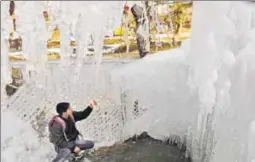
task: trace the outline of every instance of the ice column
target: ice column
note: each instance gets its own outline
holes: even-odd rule
[[[9,10],[9,2],[7,1],[3,1],[5,2],[1,2],[1,22],[6,22],[1,25],[1,97],[1,105],[3,101],[4,103],[4,99],[7,97],[5,91],[5,85],[11,82],[11,76],[9,66],[9,61],[8,52],[9,54],[8,45],[8,40],[11,27],[12,24],[11,19],[9,15],[8,8]]]

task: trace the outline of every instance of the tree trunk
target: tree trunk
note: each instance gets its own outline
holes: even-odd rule
[[[151,37],[150,36],[150,24],[151,20],[150,15],[149,5],[149,1],[145,1],[145,3],[146,15],[143,16],[146,16],[147,23],[148,27],[147,25],[148,29],[147,28],[148,32],[147,35],[148,33],[148,38],[145,40],[146,42],[148,52],[150,52]]]

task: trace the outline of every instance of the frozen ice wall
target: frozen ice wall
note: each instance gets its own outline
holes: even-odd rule
[[[22,54],[26,59],[26,70],[27,74],[29,70],[35,70],[38,72],[42,72],[45,68],[44,66],[47,59],[46,50],[47,52],[47,45],[46,43],[50,33],[47,31],[45,22],[42,13],[45,7],[45,2],[43,1],[38,2],[36,1],[26,2],[28,1],[17,1],[19,2],[15,2],[15,6],[16,26],[16,31],[19,36],[21,36],[22,40]],[[27,75],[26,73],[24,74]]]
[[[1,25],[1,104],[4,103],[4,100],[6,97],[4,90],[5,90],[5,85],[11,81],[11,79],[8,67],[8,49],[7,45],[8,41],[8,37],[5,36],[9,34],[11,27],[11,20],[9,16],[8,7],[8,3],[2,3],[1,1],[1,22],[5,21],[6,22]]]
[[[52,114],[55,113],[55,108],[56,102],[65,101],[70,101],[77,110],[83,109],[89,101],[88,89],[91,85],[91,78],[96,75],[95,68],[89,65],[83,67],[82,56],[74,61],[68,60],[59,64],[49,64],[45,62],[46,54],[46,43],[48,35],[44,21],[43,12],[46,8],[46,2],[30,2],[21,1],[15,2],[16,6],[15,10],[17,15],[17,31],[22,38],[24,37],[24,51],[27,58],[26,64],[33,65],[31,69],[35,69],[38,73],[34,73],[34,77],[7,101],[1,108],[1,118],[2,122],[1,129],[1,150],[2,152],[1,161],[11,162],[26,161],[31,162],[44,160],[48,162],[53,153],[53,148],[47,138],[47,123]],[[78,20],[78,25],[74,27],[76,31],[77,39],[81,46],[79,52],[80,56],[83,54],[87,39],[90,34],[99,33],[99,35],[95,34],[96,44],[99,57],[94,60],[99,65],[101,61],[100,46],[102,43],[102,34],[106,30],[111,29],[116,26],[115,21],[119,23],[122,1],[100,2],[99,1],[93,2],[85,1],[87,2],[68,2],[68,4],[64,2],[52,2],[53,14],[59,21],[54,22],[59,24],[63,34],[61,40],[65,44],[68,40],[67,33],[69,32],[67,28],[73,20]],[[1,2],[1,4],[5,3],[5,8],[2,12],[1,19],[2,23],[10,18],[7,15],[9,2]],[[0,29],[5,30],[3,34],[8,36],[9,32],[9,26]],[[1,48],[7,49],[6,44],[3,44],[4,39],[1,35]],[[74,13],[67,15],[69,7],[73,7]],[[69,55],[67,50],[62,47],[63,56]],[[9,56],[1,50],[1,58]],[[7,68],[8,62],[6,58],[5,63],[0,65]],[[7,83],[1,82],[2,88]],[[4,75],[4,79],[8,75]],[[92,87],[91,91],[95,91]],[[98,81],[95,78],[94,82]],[[41,37],[39,34],[43,34]]]
[[[3,100],[4,96],[5,95],[1,95],[1,101],[5,101],[3,105],[1,105],[1,148],[2,152],[1,161],[5,162],[16,161],[35,161],[39,159],[47,159],[50,155],[48,150],[52,147],[49,144],[37,138],[37,134],[31,126],[18,118],[14,113],[15,111],[19,111],[20,107],[15,107],[16,110],[9,110],[5,111],[9,101]],[[42,34],[41,38],[35,39],[38,33],[43,34],[43,30],[45,27],[42,21],[38,21],[38,19],[42,18],[42,13],[37,13],[40,12],[41,3],[29,2],[31,3],[23,2],[16,2],[15,11],[17,15],[17,32],[23,39],[23,52],[25,56],[29,56],[30,53],[37,54],[37,58],[39,61],[30,57],[29,63],[34,64],[43,65],[43,61],[42,57],[45,56],[45,52],[43,49],[46,44],[43,44],[47,41],[40,40],[44,38]],[[11,19],[8,11],[10,2],[1,2],[1,24],[3,24],[1,32],[1,80],[5,81],[1,83],[1,91],[5,91],[5,85],[11,82],[8,78],[10,77],[10,73],[8,73],[10,67],[8,57],[8,45],[6,41],[9,39],[9,32],[11,31],[12,25]],[[31,46],[29,50],[27,50],[27,46]],[[41,150],[40,152],[36,151],[37,149]],[[35,156],[31,156],[32,153]],[[33,10],[36,8],[38,10]],[[39,69],[37,65],[38,71]],[[21,12],[22,14],[18,13]]]
[[[52,150],[52,146],[50,145],[48,141],[41,139],[38,138],[38,133],[27,123],[26,123],[15,116],[14,117],[13,111],[4,111],[6,112],[2,112],[1,117],[1,148],[2,152],[1,159],[2,162],[13,162],[18,161],[22,162],[27,161],[32,161],[30,162],[37,161],[43,159],[48,159],[53,158],[54,154],[51,150]]]
[[[196,113],[194,105],[197,101],[196,97],[189,93],[189,88],[186,83],[188,74],[188,66],[185,65],[185,57],[184,50],[180,49],[162,52],[157,55],[149,56],[141,60],[135,61],[117,70],[116,75],[112,77],[114,84],[119,85],[121,93],[121,100],[125,107],[123,107],[126,114],[126,125],[125,134],[127,137],[147,131],[152,136],[158,139],[166,139],[170,137],[181,137],[183,141],[189,125],[196,119]]]
[[[40,147],[49,145],[37,141],[44,141],[47,134],[46,127],[47,121],[54,112],[54,108],[57,102],[64,100],[70,101],[76,110],[82,110],[89,99],[96,96],[99,103],[98,107],[87,120],[78,125],[85,137],[95,140],[97,145],[109,145],[145,131],[157,139],[174,139],[178,144],[187,144],[187,154],[196,162],[251,162],[254,158],[254,110],[255,92],[253,84],[255,83],[254,52],[254,24],[254,3],[250,2],[194,2],[193,19],[193,31],[191,39],[184,42],[182,48],[153,55],[132,62],[128,64],[102,63],[100,68],[95,68],[85,62],[71,62],[65,66],[56,66],[52,72],[47,75],[38,76],[35,80],[26,85],[9,100],[8,107],[2,111],[2,115],[11,114],[12,119],[15,115],[20,119],[19,123],[27,122],[21,126],[14,125],[24,142],[22,146],[30,148],[25,152],[23,147],[18,149],[13,158],[23,157],[19,154],[23,152],[28,156],[35,152],[32,148],[39,147],[35,150],[46,151],[39,155],[48,156],[47,149],[40,149]],[[1,141],[3,157],[8,156],[8,150],[14,149],[18,139],[10,139],[10,145],[6,146],[9,142],[8,138],[12,132],[8,132],[6,127],[13,126],[5,118],[5,127],[2,126],[5,138]],[[86,36],[83,35],[82,26],[93,33],[100,30],[94,30],[94,25],[104,25],[97,22],[90,26],[83,24],[78,24],[76,34],[80,34],[79,41],[85,44]],[[97,9],[100,5],[89,2],[94,6],[90,10],[96,17],[102,14]],[[95,62],[99,65],[102,56],[98,54]],[[57,17],[67,11],[63,10],[55,13]],[[30,144],[27,139],[31,138],[36,141]],[[100,31],[96,37],[100,41],[101,36]],[[31,135],[39,137],[33,139]],[[98,41],[97,47],[101,46]]]
[[[197,122],[197,127],[193,133],[192,147],[193,159],[199,161],[204,161],[223,162],[227,161],[250,162],[249,156],[248,145],[254,145],[249,142],[251,122],[255,119],[254,108],[255,93],[253,84],[255,83],[254,67],[255,55],[254,51],[255,49],[254,34],[255,26],[255,4],[251,2],[196,2],[194,6],[193,19],[192,26],[191,51],[187,60],[192,68],[189,78],[189,84],[197,91],[199,99],[199,111]]]
[[[187,145],[187,155],[191,156],[194,162],[230,162],[234,161],[243,162],[250,162],[254,156],[254,133],[255,105],[254,76],[255,49],[254,37],[255,5],[251,2],[206,2],[194,2],[191,40],[186,42],[181,49],[165,52],[155,56],[151,56],[127,65],[123,68],[117,70],[116,82],[120,84],[123,100],[126,104],[127,119],[125,132],[127,136],[147,131],[154,137],[161,139],[171,138]]]

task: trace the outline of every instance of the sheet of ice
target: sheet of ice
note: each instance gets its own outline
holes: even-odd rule
[[[12,23],[9,15],[8,8],[9,3],[7,2],[1,2],[1,22],[5,21],[6,22],[1,25],[1,104],[5,102],[6,96],[5,89],[5,85],[11,82],[10,71],[8,64],[9,60],[8,55],[8,49],[7,42],[8,44],[8,39],[7,35],[9,35],[9,31],[11,28]]]
[[[197,106],[200,110],[197,122],[197,128],[193,130],[193,137],[191,150],[194,161],[210,161],[215,162],[236,161],[240,162],[249,161],[247,157],[249,126],[255,117],[254,110],[254,103],[255,95],[253,85],[255,81],[254,74],[255,45],[254,38],[254,22],[255,4],[251,2],[234,2],[226,1],[224,2],[195,2],[193,10],[191,46],[191,51],[187,60],[192,68],[189,78],[189,84],[198,92],[199,102]]]
[[[185,54],[178,50],[179,55],[188,56],[185,61],[181,61],[175,58],[170,58],[177,53],[175,51],[169,52],[169,59],[163,54],[153,57],[148,57],[128,65],[124,68],[119,70],[118,82],[124,94],[127,107],[126,135],[129,136],[145,131],[156,138],[163,139],[168,137],[173,138],[179,135],[181,142],[187,142],[188,151],[187,155],[191,156],[194,161],[200,162],[251,161],[252,149],[252,144],[248,142],[252,140],[250,126],[255,117],[254,101],[255,97],[253,85],[255,83],[254,78],[254,52],[255,48],[254,37],[254,11],[255,13],[254,3],[248,2],[232,2],[194,2],[191,44],[187,43],[183,46]],[[138,108],[132,104],[138,100]]]
[[[180,49],[176,49],[176,50],[161,52],[156,55],[146,57],[142,60],[135,61],[118,70],[113,78],[114,85],[119,85],[127,103],[127,120],[125,134],[129,137],[135,134],[138,134],[146,130],[150,135],[158,139],[163,139],[167,138],[171,135],[179,136],[184,138],[186,132],[190,123],[195,120],[196,112],[192,101],[196,101],[196,97],[189,93],[189,88],[186,84],[188,73],[188,67],[184,63],[185,58],[184,51]],[[138,108],[134,108],[133,104],[138,100]]]
[[[27,161],[36,161],[44,159],[46,159],[42,161],[46,161],[54,156],[54,153],[51,151],[53,148],[49,143],[48,141],[44,141],[42,138],[41,141],[38,137],[38,133],[34,131],[29,123],[25,123],[16,116],[14,115],[12,111],[5,111],[7,112],[2,112],[1,117],[1,122],[5,124],[1,124],[1,152],[2,150],[1,161],[4,162],[14,162],[18,161],[22,162]]]
[[[43,12],[46,5],[47,4],[43,1],[38,2],[32,1],[34,2],[22,1],[19,1],[15,2],[15,11],[17,28],[16,31],[19,36],[21,36],[22,40],[22,54],[26,59],[27,60],[26,65],[26,73],[24,73],[24,77],[31,70],[35,70],[39,72],[42,72],[45,68],[44,66],[47,59],[46,50],[47,52],[47,45],[46,43],[50,33],[46,31],[46,24],[43,17]]]
[[[81,77],[77,76],[77,62],[64,66],[57,66],[49,64],[44,66],[45,60],[41,58],[46,56],[46,42],[47,38],[46,27],[44,23],[43,12],[46,4],[43,2],[27,2],[21,1],[16,3],[16,10],[18,24],[17,25],[18,32],[24,39],[25,52],[27,52],[27,58],[35,65],[34,69],[42,73],[37,74],[25,85],[1,107],[2,122],[2,137],[1,141],[2,155],[2,161],[7,161],[24,162],[22,161],[32,162],[44,159],[49,162],[53,147],[49,143],[47,137],[47,122],[51,114],[56,112],[53,107],[55,107],[55,102],[71,99],[70,100],[74,101],[73,107],[77,106],[84,107],[84,100],[86,100],[84,92],[86,92],[91,83],[87,76],[88,74],[91,79],[95,73],[90,65],[87,72],[86,66],[82,68],[78,67],[78,74],[85,72],[87,75]],[[112,21],[114,18],[118,21],[121,9],[120,1],[107,3],[103,2],[88,2],[82,2],[75,13],[67,18],[71,19],[72,15],[75,20],[80,15],[82,16],[80,20],[82,25],[75,28],[80,32],[76,35],[81,35],[85,38],[79,39],[82,49],[87,35],[102,32],[106,29],[112,28],[117,25]],[[64,13],[56,13],[61,21],[57,23],[63,23],[67,10],[70,6],[63,3],[59,11]],[[102,34],[96,36],[96,42],[100,48]],[[107,13],[103,21],[96,21],[105,13]],[[59,24],[64,33],[68,31],[64,29],[66,24]],[[67,42],[67,37],[62,37],[61,40]],[[1,17],[1,22],[5,21],[6,17]],[[98,57],[97,61],[98,65],[102,61]],[[79,78],[84,79],[84,82],[80,81],[77,85]],[[59,84],[59,78],[63,79],[61,84]],[[10,3],[6,2],[6,9]],[[1,44],[3,41],[3,37],[1,37]],[[42,36],[37,35],[41,32]],[[8,10],[1,10],[7,12],[8,14]],[[85,28],[85,37],[83,34]],[[91,14],[83,11],[86,10]],[[67,72],[71,75],[66,75]],[[13,130],[8,129],[13,127]],[[31,42],[32,39],[36,41]],[[29,42],[31,46],[28,46]],[[77,1],[76,8],[78,3]]]
[[[12,119],[16,117],[22,119],[20,123],[28,122],[21,129],[17,124],[17,129],[20,134],[24,135],[23,139],[30,139],[25,136],[37,141],[47,138],[47,131],[44,131],[49,118],[54,112],[53,108],[57,102],[64,100],[70,100],[76,110],[82,109],[91,96],[96,96],[99,101],[99,106],[87,120],[78,124],[85,137],[95,140],[97,145],[108,145],[118,142],[146,130],[152,136],[159,139],[173,139],[179,141],[179,145],[187,143],[187,154],[196,162],[254,162],[254,120],[255,90],[253,85],[255,81],[254,54],[254,28],[255,24],[254,3],[250,2],[223,2],[194,2],[194,6],[192,23],[193,29],[191,40],[186,41],[181,49],[163,52],[156,55],[146,57],[128,64],[102,64],[97,73],[97,79],[91,79],[90,75],[95,77],[95,68],[85,63],[80,64],[78,71],[79,77],[75,79],[77,72],[77,64],[75,63],[65,68],[56,67],[52,74],[38,76],[36,82],[32,81],[20,89],[9,101],[9,108],[2,108],[2,116],[10,111]],[[34,152],[26,152],[22,146],[16,153],[12,154],[13,158],[23,157],[18,153],[23,153],[30,157]],[[9,150],[14,149],[17,142],[14,138],[11,145],[1,151],[6,156]],[[9,137],[5,128],[11,124],[5,121],[4,133],[3,137]],[[38,147],[48,145],[38,142],[31,142]],[[45,157],[48,148],[46,147],[40,155]],[[1,141],[2,147],[6,145],[8,140]],[[29,132],[35,136],[39,134],[40,138],[32,138]],[[28,145],[28,140],[23,140],[24,146]],[[88,2],[99,6],[96,2]],[[102,56],[98,56],[99,63]],[[91,11],[97,10],[95,6]],[[98,34],[98,40],[102,37]],[[101,43],[98,42],[98,49]]]

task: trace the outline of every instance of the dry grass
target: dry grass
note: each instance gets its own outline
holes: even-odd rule
[[[58,60],[62,57],[58,54],[51,54],[49,55],[48,53],[48,60]]]
[[[25,57],[21,55],[19,56],[9,56],[9,61],[24,61],[27,59],[23,58]],[[52,55],[48,55],[48,60],[59,60],[61,58],[59,54],[50,54]]]
[[[120,38],[116,38],[114,39],[104,39],[104,43],[105,45],[109,45],[121,43],[124,41]]]
[[[191,29],[189,28],[182,28],[180,33],[178,34],[176,36],[177,45],[172,45],[172,38],[168,37],[162,38],[162,48],[159,48],[156,52],[155,42],[156,41],[152,40],[151,45],[151,54],[153,54],[160,51],[163,51],[175,48],[179,46],[181,41],[185,40],[185,39],[189,38],[191,31]],[[105,54],[104,54],[103,58],[106,59],[126,58],[135,58],[135,59],[139,58],[139,56],[137,48],[137,44],[135,39],[130,39],[130,46],[129,53],[126,53],[126,47],[127,46],[123,45],[116,50],[115,53]],[[104,44],[107,45],[117,44],[122,43],[124,42],[121,37],[117,37],[113,39],[104,39]],[[23,58],[25,57],[21,55],[19,56],[9,56],[9,60],[12,61],[23,61],[27,59]],[[58,60],[62,57],[60,55],[56,53],[52,54],[48,54],[48,60]],[[184,36],[181,33],[188,33],[184,35]]]
[[[25,56],[20,55],[22,56],[9,56],[9,60],[12,61],[22,61],[27,60],[23,57]]]

